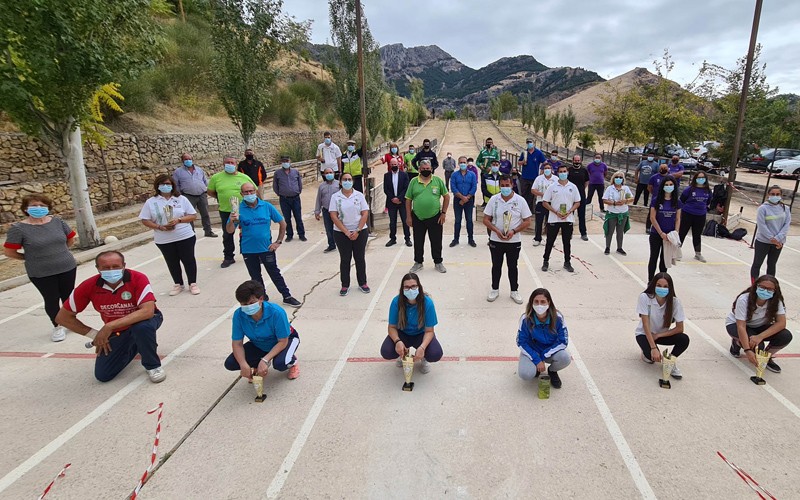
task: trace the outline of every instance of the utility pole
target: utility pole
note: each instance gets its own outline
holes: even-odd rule
[[[371,205],[371,193],[369,177],[370,170],[368,163],[368,157],[366,115],[365,95],[364,72],[364,62],[362,28],[362,23],[361,0],[355,0],[356,35],[357,45],[358,74],[359,94],[360,116],[362,164],[362,176],[365,198],[369,208],[368,226],[371,234],[374,226]]]
[[[732,153],[732,162],[728,177],[728,184],[727,195],[722,216],[722,221],[723,225],[727,225],[732,194],[732,186],[736,176],[736,168],[738,163],[746,108],[746,103],[749,87],[759,24],[762,8],[763,0],[756,0],[756,4],[751,32],[750,42],[748,51],[738,112],[738,118]]]

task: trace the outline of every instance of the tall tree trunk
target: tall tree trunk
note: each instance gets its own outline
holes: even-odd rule
[[[83,154],[82,141],[80,127],[65,126],[62,138],[62,153],[67,162],[67,177],[74,209],[80,248],[90,248],[98,246],[100,242],[99,232],[97,228],[92,209],[88,186]]]
[[[183,2],[182,0],[178,0],[178,5],[182,21],[185,23],[186,22],[186,18],[185,11],[183,6]]]

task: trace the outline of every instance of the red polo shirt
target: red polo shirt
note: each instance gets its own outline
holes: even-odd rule
[[[125,269],[122,282],[114,291],[98,274],[82,282],[78,287],[74,289],[68,300],[63,305],[66,310],[76,313],[80,313],[91,303],[100,314],[104,323],[108,323],[128,315],[137,310],[142,303],[156,300],[148,279],[144,274],[134,270]]]

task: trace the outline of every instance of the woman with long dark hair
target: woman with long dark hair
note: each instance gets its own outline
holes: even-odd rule
[[[695,259],[701,262],[707,262],[701,252],[701,239],[703,230],[705,226],[709,200],[712,194],[708,181],[706,172],[698,171],[692,178],[689,186],[685,188],[680,196],[680,200],[683,204],[679,229],[679,235],[682,245],[691,229],[693,245],[695,253]]]
[[[676,187],[676,181],[670,176],[666,176],[660,184],[657,195],[652,200],[649,217],[651,224],[649,240],[650,248],[650,255],[648,267],[648,281],[652,281],[655,274],[657,264],[662,274],[667,271],[664,255],[664,245],[668,244],[668,237],[669,233],[677,230],[680,225],[681,211],[682,205],[674,191]]]
[[[670,356],[679,357],[688,347],[690,339],[684,331],[685,316],[681,302],[676,295],[672,279],[669,274],[662,272],[655,275],[650,281],[646,289],[640,294],[637,305],[637,313],[640,319],[635,332],[637,342],[642,352],[642,360],[650,364],[661,361],[661,355],[658,345],[674,346]],[[671,376],[676,379],[682,379],[682,374],[676,363],[672,369]]]
[[[524,380],[532,380],[537,377],[547,369],[553,387],[558,389],[563,385],[558,372],[568,366],[572,359],[567,351],[568,339],[568,330],[562,314],[558,311],[552,300],[550,292],[544,288],[538,288],[532,292],[527,303],[525,311],[521,318],[517,336],[517,344],[521,350],[518,367],[518,376]]]
[[[750,272],[753,283],[759,275],[761,267],[765,259],[767,260],[766,275],[776,276],[776,264],[786,240],[791,221],[791,210],[782,201],[782,189],[776,185],[772,185],[768,191],[768,199],[757,209],[757,227],[754,245],[754,257]]]
[[[792,339],[792,333],[786,329],[786,312],[783,298],[778,280],[771,275],[764,275],[755,280],[754,284],[739,294],[733,303],[732,308],[726,319],[726,329],[731,339],[730,353],[735,357],[740,357],[742,346],[748,359],[752,364],[756,365],[755,348],[763,349],[773,355],[788,345]],[[777,374],[781,372],[780,366],[770,357],[766,367]],[[765,350],[763,344],[768,341]]]
[[[389,312],[388,325],[388,334],[381,347],[381,354],[383,358],[389,360],[401,358],[405,355],[410,347],[416,348],[414,360],[421,362],[420,371],[427,374],[430,370],[430,363],[439,361],[443,355],[442,348],[435,335],[434,328],[438,322],[433,300],[425,293],[417,275],[413,273],[408,273],[402,277],[399,293],[392,301]]]

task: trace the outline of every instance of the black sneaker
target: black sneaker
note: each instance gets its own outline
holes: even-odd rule
[[[300,237],[299,235],[299,240],[306,243],[307,239],[305,235],[301,235]]]
[[[288,236],[285,238],[285,242],[289,242],[292,241],[293,237],[294,236]]]
[[[732,339],[731,341],[731,345],[729,351],[733,357],[738,358],[741,356],[741,348],[736,341]]]
[[[370,293],[371,291],[370,287],[365,283],[364,285],[360,285],[359,288],[359,290],[366,294]]]
[[[397,243],[396,240],[392,239],[385,244],[386,247],[390,247],[396,244]]]
[[[608,247],[607,246],[604,250],[604,255],[609,255],[610,253],[610,248]]]
[[[299,307],[301,304],[298,300],[291,296],[283,298],[283,303],[285,304],[294,307]]]
[[[204,236],[207,237],[214,238],[218,237],[218,235],[212,231],[213,232],[205,233]]]
[[[235,261],[234,259],[224,259],[220,266],[222,268],[226,268],[232,265]]]
[[[557,372],[552,370],[548,369],[548,374],[550,377],[550,382],[552,387],[556,389],[560,389],[562,386],[562,382]]]
[[[627,254],[622,248],[618,248],[616,251],[617,253],[621,255],[626,256]]]
[[[574,268],[569,263],[565,263],[563,267],[565,270],[571,273],[574,273]]]
[[[339,294],[341,296],[345,296],[348,294],[349,290],[349,288],[347,287],[341,287]]]
[[[476,243],[474,240],[470,240],[468,243],[469,245],[470,246],[474,248],[478,245]]]
[[[584,234],[585,235],[581,235],[581,239],[584,241],[588,241],[588,236]]]
[[[454,240],[450,242],[449,247],[454,247],[458,245],[459,244],[458,240]]]
[[[405,241],[405,245],[408,247],[412,247],[413,245],[410,239],[406,239]]]
[[[781,369],[779,365],[775,363],[772,357],[769,357],[771,358],[767,361],[766,368],[775,373],[781,373]]]
[[[548,261],[544,261],[542,266],[541,269],[543,272],[547,272],[549,268],[549,263]]]
[[[333,251],[337,249],[336,248],[335,246],[330,246],[323,250],[324,253],[328,253]]]

